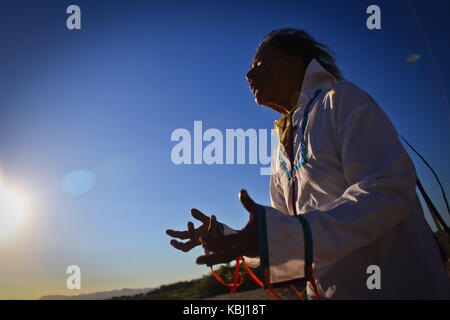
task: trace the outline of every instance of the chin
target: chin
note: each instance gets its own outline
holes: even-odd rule
[[[263,106],[265,105],[264,100],[261,95],[259,91],[257,91],[255,95],[255,102],[259,105]]]

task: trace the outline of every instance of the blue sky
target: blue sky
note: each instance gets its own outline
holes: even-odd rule
[[[0,179],[28,196],[22,223],[7,237],[0,240],[0,256],[4,262],[0,268],[0,298],[36,298],[50,293],[71,294],[121,288],[154,287],[164,283],[195,278],[208,272],[207,268],[195,264],[194,259],[203,252],[199,248],[185,255],[171,247],[165,229],[185,229],[192,207],[211,214],[232,227],[241,228],[249,217],[237,198],[239,190],[245,188],[255,201],[269,206],[269,176],[260,175],[260,165],[174,165],[171,160],[171,150],[177,144],[169,139],[176,128],[185,128],[193,132],[194,120],[202,121],[203,129],[252,128],[270,130],[280,115],[255,103],[245,77],[259,42],[273,29],[288,27],[303,29],[333,50],[344,76],[367,92],[380,104],[396,127],[425,157],[439,174],[448,194],[450,179],[448,138],[450,114],[444,96],[450,97],[449,26],[450,5],[448,1],[404,1],[321,1],[266,1],[2,1],[0,13]],[[419,175],[441,212],[445,213],[439,189],[426,167],[412,154]],[[67,291],[65,269],[72,264],[80,265],[82,272],[82,290]],[[66,7],[75,3],[81,7],[81,30],[66,29]],[[366,8],[373,3],[381,7],[381,30],[368,30]],[[83,194],[77,195],[67,185],[78,181]],[[85,178],[70,180],[69,174],[81,170]],[[405,60],[412,55],[419,55],[414,63]],[[411,12],[408,2],[415,8],[418,19]],[[426,41],[418,23],[428,36]]]

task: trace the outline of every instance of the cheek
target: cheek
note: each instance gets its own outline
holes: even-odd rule
[[[261,74],[257,81],[259,90],[256,93],[255,98],[261,102],[265,101],[270,100],[274,91],[275,93],[278,89],[277,82],[273,77],[269,69],[264,72],[262,73]]]
[[[261,77],[262,79],[260,80],[262,80],[260,84],[261,89],[263,90],[265,95],[270,95],[271,92],[275,90],[277,90],[278,84],[279,84],[276,78],[269,72],[268,72]]]
[[[260,90],[259,88],[258,94],[263,98],[270,98],[271,94],[271,93],[273,90],[274,89],[270,82],[263,82],[265,83],[261,83],[260,87],[259,85]]]

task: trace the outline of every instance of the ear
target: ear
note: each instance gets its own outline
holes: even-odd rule
[[[306,68],[309,63],[309,61],[305,61],[305,57],[303,53],[295,53],[290,56],[290,59],[292,59],[292,62],[295,68],[299,73],[304,74],[304,72]]]

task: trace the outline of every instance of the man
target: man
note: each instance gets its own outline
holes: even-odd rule
[[[234,231],[217,222],[214,216],[208,217],[194,208],[191,214],[204,223],[198,230],[189,222],[187,231],[166,231],[169,235],[190,241],[185,243],[172,240],[171,245],[186,252],[201,243],[207,251],[206,255],[198,257],[197,263],[210,265],[229,262],[243,255],[251,266],[260,265],[263,270],[265,287],[270,288],[293,283],[306,278],[308,297],[343,299],[445,299],[450,297],[447,274],[436,242],[424,216],[415,188],[417,178],[414,166],[399,140],[397,132],[383,111],[369,95],[354,84],[343,79],[328,49],[301,30],[283,29],[270,32],[259,46],[247,76],[257,104],[269,107],[283,115],[275,124],[280,141],[273,153],[270,186],[271,207],[262,206],[253,202],[244,189],[240,194],[241,201],[251,216],[249,223],[240,231]]]

